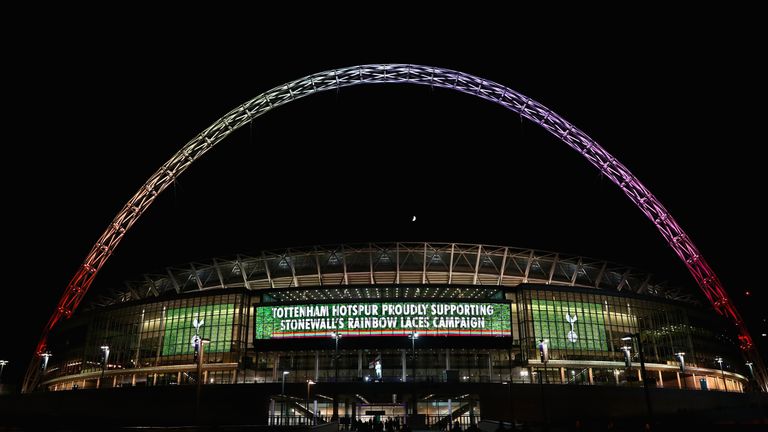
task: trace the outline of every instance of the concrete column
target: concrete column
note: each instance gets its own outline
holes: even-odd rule
[[[332,415],[331,420],[334,421],[338,421],[339,417],[339,409],[338,398],[334,398],[332,404]]]
[[[474,398],[470,396],[469,401],[469,410],[470,424],[476,424],[475,414],[474,412],[475,402]]]
[[[157,376],[158,374],[156,373],[154,374],[153,375],[153,381],[152,385],[155,386],[157,385]]]
[[[677,378],[678,389],[682,389],[682,386],[680,374],[679,372],[676,372],[676,380]]]
[[[99,387],[100,389],[100,378],[97,378],[96,385],[97,390]]]
[[[112,386],[113,388],[116,387],[117,380],[117,376],[114,376],[113,379],[113,384]],[[85,386],[85,380],[83,380],[83,389]]]
[[[277,377],[280,360],[280,354],[276,354],[275,360],[273,364],[273,373],[272,382],[276,382],[278,379]]]
[[[489,382],[493,382],[493,378],[492,359],[492,355],[490,351],[489,350],[488,361],[489,381]],[[510,375],[510,380],[511,382],[512,378]]]
[[[562,367],[558,369],[560,369],[560,375],[561,383],[564,384],[568,381],[566,381],[565,372],[565,368],[563,367]]]
[[[405,350],[401,350],[401,354],[402,374],[402,379],[401,377],[402,382],[406,382],[407,375],[406,372],[406,360],[407,362],[406,356],[406,352]],[[414,382],[415,381],[415,377],[413,377]]]
[[[658,370],[658,378],[659,386],[660,388],[664,388],[663,378],[661,370]]]
[[[362,350],[358,350],[358,378],[362,378],[363,375],[362,370]]]
[[[132,387],[135,387],[136,385],[136,374],[133,374],[132,377],[132,382],[131,380]]]
[[[696,390],[696,389],[700,389],[700,387],[697,388],[698,382],[695,374],[692,374],[693,385],[693,389]]]
[[[268,424],[270,425],[274,425],[275,423],[275,401],[274,399],[270,399],[269,408],[269,417]]]
[[[315,364],[314,381],[317,382],[319,381],[319,351],[315,351]]]
[[[592,368],[588,368],[588,377],[589,385],[594,385],[593,374],[593,372]]]

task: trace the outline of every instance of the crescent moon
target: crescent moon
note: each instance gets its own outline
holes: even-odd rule
[[[412,222],[415,222],[416,220],[416,216],[414,215],[412,219]]]

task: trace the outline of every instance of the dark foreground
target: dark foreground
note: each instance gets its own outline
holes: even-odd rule
[[[204,386],[200,400],[200,411],[196,410],[195,387],[177,386],[146,388],[123,388],[0,396],[0,431],[18,431],[116,430],[131,431],[261,431],[282,429],[264,426],[267,422],[270,395],[280,393],[279,384]],[[516,430],[539,431],[642,431],[647,420],[647,410],[642,388],[546,385],[543,389],[535,385],[461,384],[461,388],[452,390],[477,395],[483,420],[504,421],[505,430],[510,430],[510,422],[515,420]],[[768,430],[768,395],[755,393],[745,394],[667,389],[651,389],[652,430],[679,431],[718,430],[731,431]],[[363,384],[317,384],[317,391],[327,394],[339,393],[364,394],[370,398],[387,398],[393,394],[407,395],[414,391],[412,386],[393,383]],[[498,422],[485,421],[478,425],[482,430],[491,431],[500,430]],[[424,385],[415,390],[424,394],[448,389]],[[327,432],[338,429],[336,425],[329,424],[311,428],[317,432]],[[282,428],[297,432],[309,427]],[[299,391],[287,385],[286,392]]]

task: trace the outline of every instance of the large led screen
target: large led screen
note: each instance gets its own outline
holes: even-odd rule
[[[333,332],[337,332],[345,336],[404,336],[416,331],[421,336],[511,336],[510,305],[503,303],[412,302],[372,302],[366,303],[263,306],[256,307],[255,339],[327,337]]]
[[[601,305],[597,303],[569,302],[541,300],[532,300],[531,309],[535,335],[535,339],[549,339],[549,349],[569,349],[599,351],[608,351],[604,316]]]

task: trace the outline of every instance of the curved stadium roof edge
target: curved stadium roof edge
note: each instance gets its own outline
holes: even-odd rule
[[[239,255],[228,259],[213,259],[209,262],[192,262],[186,267],[167,267],[164,274],[145,274],[143,280],[127,282],[122,290],[112,289],[95,297],[90,305],[98,307],[154,297],[173,292],[180,294],[211,289],[242,288],[253,290],[284,288],[301,288],[355,285],[422,284],[511,286],[528,283],[612,290],[695,303],[692,293],[654,281],[651,274],[632,267],[603,260],[542,250],[478,244],[423,242],[391,242],[324,245],[265,251],[258,256]]]

